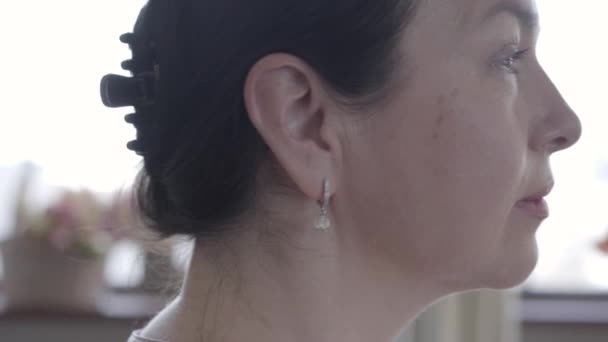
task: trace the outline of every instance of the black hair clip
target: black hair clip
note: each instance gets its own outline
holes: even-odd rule
[[[152,70],[136,71],[136,69],[141,69],[141,65],[151,65],[146,62],[136,65],[133,60],[126,60],[121,63],[122,68],[131,72],[135,76],[129,77],[113,74],[107,74],[101,79],[100,86],[101,99],[105,106],[113,108],[128,106],[135,106],[136,112],[125,117],[125,121],[132,124],[136,127],[138,138],[128,143],[127,148],[134,151],[139,155],[145,155],[143,143],[140,139],[141,135],[140,129],[145,122],[150,120],[150,118],[146,118],[140,110],[142,106],[149,106],[155,104],[155,100],[157,100],[160,75],[160,68],[158,63],[154,59],[155,53],[153,49],[155,45],[153,41],[149,41],[142,39],[133,33],[126,33],[120,36],[120,41],[128,44],[132,50],[138,51],[139,61],[148,61],[153,65]]]
[[[113,74],[106,75],[102,78],[100,86],[101,96],[104,105],[112,108],[128,106],[142,106],[154,104],[155,97],[158,91],[159,69],[158,65],[155,65],[154,70],[140,73],[133,77],[129,77]]]
[[[155,117],[162,101],[160,87],[160,68],[165,74],[166,58],[160,52],[162,46],[164,50],[170,50],[170,41],[168,37],[174,35],[174,26],[177,21],[177,4],[172,1],[149,0],[141,10],[132,32],[120,35],[120,42],[128,44],[133,53],[132,59],[121,62],[122,68],[131,72],[132,77],[110,74],[105,75],[101,80],[100,85],[101,98],[104,105],[112,108],[130,106],[135,106],[135,113],[126,116],[125,121],[134,125],[137,131],[137,139],[128,143],[127,147],[140,155],[146,154],[146,146],[155,129]]]

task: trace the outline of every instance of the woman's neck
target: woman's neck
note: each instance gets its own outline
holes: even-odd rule
[[[361,242],[343,238],[354,234],[340,235],[337,226],[327,232],[315,231],[311,225],[302,224],[301,228],[294,228],[294,222],[306,222],[315,215],[314,208],[308,213],[303,211],[288,220],[292,225],[286,233],[287,222],[274,231],[266,227],[262,230],[251,227],[239,231],[238,237],[223,244],[196,242],[181,294],[174,303],[156,317],[144,331],[148,336],[175,342],[243,342],[281,342],[390,341],[422,310],[443,295],[438,291],[434,291],[410,270],[403,270]]]

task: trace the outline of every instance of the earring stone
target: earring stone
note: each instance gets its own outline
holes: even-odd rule
[[[328,215],[328,209],[330,196],[330,192],[329,187],[330,187],[329,180],[325,179],[323,183],[323,199],[320,205],[320,215],[314,227],[318,230],[325,231],[329,229],[331,225]]]

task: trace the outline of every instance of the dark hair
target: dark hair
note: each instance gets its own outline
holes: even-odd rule
[[[402,31],[414,12],[415,0],[261,0],[196,0],[164,1],[150,0],[139,15],[133,34],[121,37],[133,50],[133,60],[123,63],[123,67],[142,77],[136,79],[140,95],[135,103],[136,113],[126,119],[137,127],[137,140],[128,146],[144,155],[144,166],[137,179],[137,200],[145,221],[165,238],[175,234],[187,234],[193,237],[221,233],[224,225],[234,220],[249,208],[254,197],[254,180],[261,162],[270,158],[269,150],[248,118],[243,100],[243,86],[249,70],[261,57],[276,52],[292,54],[309,64],[340,98],[351,104],[371,104],[381,98],[400,58],[395,47]],[[124,95],[129,92],[119,87],[108,87],[106,83],[106,92]]]

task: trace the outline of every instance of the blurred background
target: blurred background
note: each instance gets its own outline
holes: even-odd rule
[[[0,40],[3,46],[0,56],[0,281],[0,341],[125,341],[130,331],[139,327],[175,293],[176,281],[184,270],[190,247],[188,240],[176,239],[159,243],[141,230],[130,209],[129,191],[141,159],[124,147],[134,136],[133,128],[122,120],[129,109],[110,110],[102,106],[99,96],[99,79],[106,73],[124,74],[119,63],[131,56],[127,46],[117,41],[120,34],[130,31],[144,0],[48,1],[0,2]],[[430,308],[400,337],[400,342],[483,342],[608,341],[608,184],[608,117],[605,104],[608,78],[608,2],[604,0],[538,0],[542,29],[537,52],[542,64],[583,123],[583,137],[575,147],[552,158],[556,187],[548,199],[553,213],[538,232],[540,259],[534,274],[521,287],[508,291],[481,291],[450,297]]]

